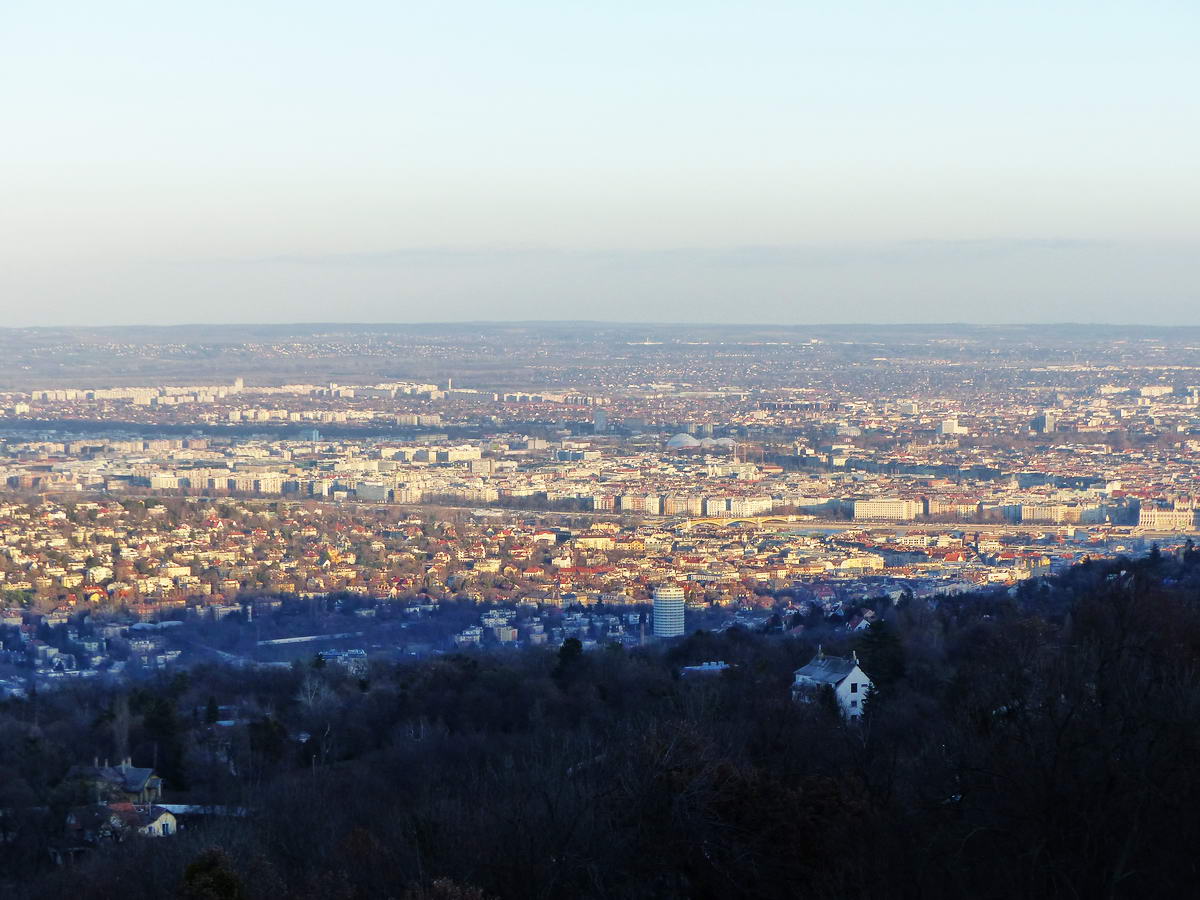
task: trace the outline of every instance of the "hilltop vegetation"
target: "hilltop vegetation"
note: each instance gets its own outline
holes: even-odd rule
[[[1200,737],[1200,553],[1189,547],[1178,555],[1085,564],[1054,580],[1028,582],[1017,594],[972,594],[929,609],[912,601],[883,609],[882,622],[861,635],[822,634],[826,653],[857,653],[877,686],[862,724],[846,724],[826,704],[794,705],[788,697],[792,671],[813,656],[816,641],[738,631],[695,634],[677,645],[632,652],[612,649],[457,655],[419,663],[374,666],[365,677],[326,664],[253,671],[205,667],[119,692],[92,686],[6,702],[0,709],[0,806],[4,810],[0,892],[17,897],[309,897],[960,897],[1177,895],[1194,880]],[[203,818],[171,838],[135,838],[86,854],[75,867],[55,868],[48,859],[69,807],[84,801],[62,780],[70,764],[126,754],[164,775],[167,802],[205,802],[247,814]],[[679,678],[679,666],[721,658],[735,667],[717,678]]]

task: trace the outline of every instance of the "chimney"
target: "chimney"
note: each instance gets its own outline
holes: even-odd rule
[[[817,652],[817,659],[823,659],[824,657],[823,649],[823,645],[819,644]]]

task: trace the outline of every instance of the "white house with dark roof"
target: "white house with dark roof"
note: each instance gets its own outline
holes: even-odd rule
[[[806,665],[795,671],[795,678],[792,688],[792,698],[797,702],[813,702],[825,686],[831,687],[839,707],[844,715],[850,719],[862,716],[864,701],[874,685],[861,668],[855,651],[850,658],[826,656],[819,647],[817,656]]]

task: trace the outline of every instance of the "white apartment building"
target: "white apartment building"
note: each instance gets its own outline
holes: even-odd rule
[[[922,505],[920,501],[895,498],[878,498],[866,500],[855,500],[853,508],[853,519],[858,520],[883,520],[906,521],[915,519],[922,511]]]

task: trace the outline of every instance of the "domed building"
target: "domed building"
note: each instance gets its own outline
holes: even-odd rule
[[[701,441],[689,434],[682,432],[674,435],[667,441],[666,446],[669,449],[694,449],[701,446]]]

